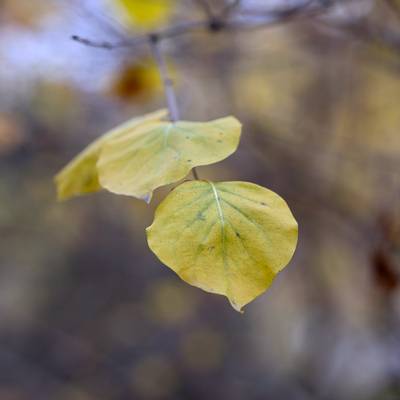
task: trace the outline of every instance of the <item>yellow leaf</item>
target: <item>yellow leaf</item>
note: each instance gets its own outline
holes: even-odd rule
[[[240,311],[242,307],[264,292],[271,284],[276,274],[284,268],[292,257],[297,243],[298,230],[297,223],[285,201],[275,193],[263,187],[247,182],[228,182],[214,183],[203,181],[191,181],[182,184],[172,191],[169,195],[157,208],[153,224],[147,228],[148,245],[161,261],[172,269],[185,281],[208,292],[225,295],[236,310]]]
[[[127,101],[134,100],[143,102],[153,96],[157,90],[162,88],[158,69],[154,63],[147,60],[145,60],[139,63],[135,62],[124,65],[111,83],[111,93],[121,99]]]
[[[71,197],[98,191],[102,188],[99,183],[96,165],[102,148],[108,141],[131,133],[137,127],[153,121],[161,120],[167,116],[167,110],[160,110],[155,112],[139,117],[130,120],[107,133],[96,140],[85,149],[68,164],[55,178],[59,200],[65,200]]]
[[[114,193],[132,196],[150,201],[153,190],[161,186],[176,182],[184,178],[193,167],[215,163],[224,159],[233,153],[237,148],[240,139],[241,125],[239,121],[233,117],[227,117],[208,122],[190,122],[180,121],[175,123],[167,122],[153,122],[139,126],[129,134],[106,143],[101,152],[97,166],[101,186]]]
[[[148,29],[158,26],[158,25],[166,22],[170,16],[175,2],[174,0],[116,0],[116,3],[124,13],[125,20],[129,25],[136,26]]]

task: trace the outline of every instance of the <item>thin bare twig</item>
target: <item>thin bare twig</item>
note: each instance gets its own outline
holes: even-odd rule
[[[297,15],[305,13],[310,11],[312,5],[315,9],[324,10],[328,7],[321,5],[321,1],[312,0],[308,0],[302,4],[299,4],[283,8],[265,9],[247,8],[242,8],[238,13],[243,16],[256,17],[273,17],[277,18],[281,17],[285,17],[289,15]]]
[[[113,43],[106,41],[97,41],[79,36],[77,35],[73,35],[72,34],[71,39],[81,44],[83,44],[87,46],[109,50],[115,49],[116,48],[123,47],[127,45],[125,41],[117,42],[113,42]]]
[[[96,48],[100,48],[110,50],[135,47],[139,45],[147,44],[150,36],[157,36],[159,41],[175,37],[199,30],[207,28],[209,24],[209,20],[200,20],[196,21],[184,22],[173,25],[162,30],[152,32],[135,37],[136,38],[111,43],[107,41],[98,41],[82,37],[78,35],[73,35],[71,39],[85,45]]]
[[[264,20],[253,22],[232,21],[231,23],[227,24],[227,29],[240,30],[251,30],[267,28],[275,26],[279,24],[284,24],[292,22],[305,20],[322,15],[329,9],[327,6],[308,7],[306,4],[305,6],[294,7],[286,9],[270,12],[259,16],[264,17]],[[314,2],[311,0],[310,4]]]

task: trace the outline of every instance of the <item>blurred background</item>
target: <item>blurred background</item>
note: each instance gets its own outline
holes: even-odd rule
[[[186,0],[0,0],[0,400],[263,399],[305,400],[312,399],[400,400],[400,1],[365,0],[305,2],[280,0],[209,1],[213,14],[227,9],[226,17],[236,21],[237,29],[194,32],[161,42],[174,78],[182,119],[204,121],[231,114],[243,121],[244,129],[239,151],[221,164],[198,169],[201,177],[216,180],[247,180],[273,189],[286,199],[299,222],[300,238],[297,252],[286,270],[279,275],[269,291],[247,306],[243,315],[234,311],[224,297],[208,294],[186,284],[157,260],[147,247],[144,229],[151,224],[155,207],[169,189],[158,191],[150,206],[138,200],[101,193],[57,204],[53,176],[74,156],[99,135],[127,119],[166,105],[157,71],[147,45],[110,50],[88,47],[70,40],[72,34],[102,41],[116,42],[176,23],[209,18],[210,9],[201,2]],[[298,15],[311,8],[311,15]]]

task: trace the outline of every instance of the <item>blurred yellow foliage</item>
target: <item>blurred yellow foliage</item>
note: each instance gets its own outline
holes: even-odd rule
[[[146,61],[138,63],[137,62],[124,64],[111,83],[111,87],[110,90],[111,94],[125,101],[143,101],[155,94],[155,92],[161,88],[161,84],[157,68],[153,62]]]
[[[398,155],[400,144],[398,128],[400,124],[400,113],[398,109],[398,103],[400,91],[400,82],[396,74],[390,74],[387,70],[360,64],[357,80],[357,90],[353,90],[345,100],[338,106],[336,120],[336,134],[337,140],[343,139],[346,146],[352,145],[365,151],[372,151],[377,154],[392,156]]]
[[[147,29],[155,27],[166,22],[169,18],[173,10],[175,1],[173,0],[115,0],[116,4],[124,13],[124,19],[129,26],[143,28]]]

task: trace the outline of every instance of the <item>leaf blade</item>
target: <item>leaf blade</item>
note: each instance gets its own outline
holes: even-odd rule
[[[226,296],[234,308],[239,311],[247,304],[262,293],[269,287],[277,273],[285,267],[292,257],[297,243],[297,223],[285,201],[272,191],[249,182],[231,182],[213,183],[203,181],[185,182],[172,191],[166,199],[157,208],[153,224],[146,229],[149,247],[161,261],[174,271],[185,281],[206,291]]]
[[[98,163],[99,180],[102,186],[113,193],[137,197],[138,198],[151,197],[152,192],[158,187],[174,183],[184,178],[193,167],[212,164],[226,158],[236,151],[240,140],[241,126],[240,122],[234,117],[226,117],[216,120],[203,123],[181,121],[174,123],[156,122],[140,127],[133,137],[128,135],[109,142],[102,149]]]
[[[54,178],[57,189],[57,196],[59,201],[63,201],[75,196],[87,194],[95,192],[101,189],[96,166],[102,148],[107,141],[123,136],[142,124],[145,124],[151,121],[161,119],[167,117],[167,110],[163,109],[150,113],[140,117],[136,117],[122,124],[103,135],[90,144],[67,164]]]

